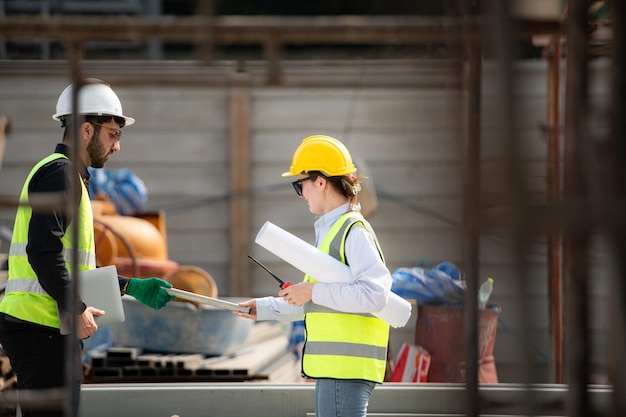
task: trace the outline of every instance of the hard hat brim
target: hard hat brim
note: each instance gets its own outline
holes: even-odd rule
[[[119,117],[123,118],[125,120],[125,124],[124,127],[132,125],[136,122],[134,118],[122,115],[104,114],[93,114],[89,113],[87,114],[80,114],[83,115],[104,116]],[[52,119],[56,121],[60,121],[63,116],[67,116],[71,114],[63,113],[52,114]]]

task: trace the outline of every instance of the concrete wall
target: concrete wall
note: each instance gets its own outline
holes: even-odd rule
[[[302,274],[252,242],[263,222],[270,221],[312,243],[314,218],[308,211],[306,204],[295,196],[288,179],[279,177],[289,166],[293,151],[304,137],[313,134],[328,134],[343,140],[356,160],[364,164],[378,194],[378,209],[369,217],[382,245],[391,271],[424,260],[434,265],[441,261],[461,262],[461,160],[462,128],[460,74],[450,62],[427,62],[429,70],[413,88],[382,88],[363,84],[356,87],[267,87],[251,89],[251,228],[249,232],[252,253],[278,275],[292,281],[299,281]],[[221,295],[228,295],[229,269],[228,258],[229,218],[229,175],[229,87],[179,87],[168,85],[113,85],[128,115],[137,118],[137,124],[124,130],[121,153],[112,157],[107,168],[129,167],[146,182],[150,195],[147,209],[162,209],[166,211],[170,259],[204,268],[216,279]],[[495,352],[501,382],[519,381],[520,372],[530,366],[536,370],[532,381],[551,381],[545,237],[538,235],[524,254],[524,271],[514,267],[514,248],[505,234],[481,235],[480,262],[481,280],[491,275],[496,280],[492,301],[502,307]],[[63,132],[51,118],[59,92],[68,84],[68,74],[58,70],[50,76],[40,69],[29,74],[4,69],[0,78],[0,114],[7,114],[13,122],[13,133],[8,143],[0,179],[0,195],[17,194],[32,164],[53,150]],[[538,61],[520,63],[515,70],[516,131],[521,139],[521,167],[528,190],[528,199],[544,202],[547,142],[541,128],[546,122],[546,64]],[[499,96],[501,90],[495,64],[485,64],[482,117],[482,180],[486,198],[496,202],[507,184],[503,181],[504,156],[503,109]],[[251,266],[252,297],[276,293],[276,283],[262,269]],[[597,62],[593,67],[599,81],[593,85],[593,96],[600,109],[606,97],[608,66]],[[598,256],[598,278],[594,282],[592,298],[600,304],[606,299],[606,263]],[[402,341],[413,341],[413,327],[393,331],[394,351]],[[417,61],[381,70],[376,77],[393,77],[394,70],[407,72],[407,68],[421,67]],[[592,328],[601,353],[607,329],[596,319]],[[13,210],[4,208],[0,212],[0,222],[11,225]],[[603,372],[603,353],[594,359],[597,372]],[[95,65],[87,75],[108,79]],[[519,288],[530,288],[525,296],[520,295]],[[326,67],[320,65],[319,72],[323,77]],[[527,322],[528,333],[521,331]]]

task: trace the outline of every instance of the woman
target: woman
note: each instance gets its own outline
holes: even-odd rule
[[[384,263],[384,257],[372,228],[359,212],[357,196],[361,188],[360,181],[348,149],[339,141],[329,136],[315,135],[304,139],[294,154],[290,170],[281,175],[298,177],[292,184],[297,194],[307,202],[312,213],[319,216],[315,223],[316,247],[349,266],[353,280],[348,283],[330,283],[318,282],[309,275],[305,275],[303,282],[282,289],[277,296],[250,300],[240,305],[251,307],[250,314],[235,313],[240,316],[260,320],[304,320],[306,329],[302,360],[302,375],[316,380],[315,407],[317,417],[346,416],[365,417],[369,399],[376,384],[383,382],[385,374],[389,328],[388,324],[372,315],[385,307],[392,283],[391,276]]]

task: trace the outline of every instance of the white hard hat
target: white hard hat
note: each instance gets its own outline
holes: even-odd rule
[[[123,114],[121,103],[115,92],[111,89],[109,85],[98,79],[87,79],[88,83],[80,88],[78,100],[79,102],[79,110],[78,114],[89,115],[107,115],[119,117],[125,119],[125,126],[132,125],[136,120]],[[73,114],[72,107],[72,97],[73,85],[71,84],[60,94],[56,107],[56,113],[51,117],[55,120],[60,120],[65,116]]]

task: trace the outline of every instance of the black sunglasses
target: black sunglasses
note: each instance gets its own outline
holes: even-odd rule
[[[313,180],[317,177],[313,176],[309,176],[309,177],[299,179],[291,183],[298,196],[302,196],[302,191],[303,193],[302,187],[302,183],[308,180]]]

